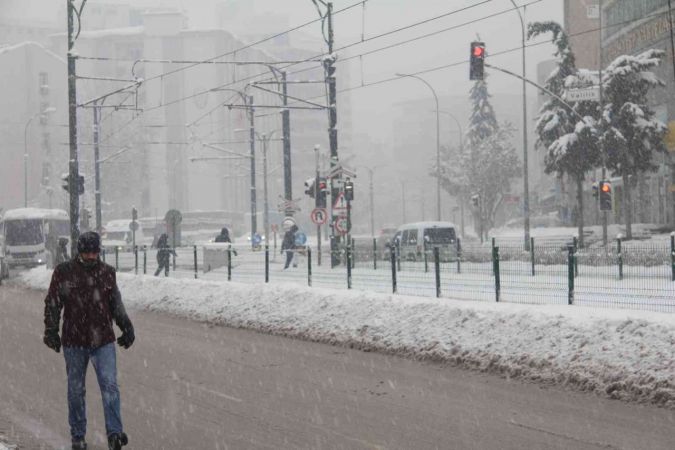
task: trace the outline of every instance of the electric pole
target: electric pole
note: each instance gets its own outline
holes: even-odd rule
[[[77,139],[77,106],[76,83],[76,57],[73,52],[74,42],[74,12],[78,13],[78,20],[81,20],[80,13],[76,11],[76,8],[72,0],[67,0],[68,51],[67,58],[68,84],[69,116],[69,176],[68,180],[70,211],[71,255],[77,255],[77,241],[79,237],[79,193],[78,180],[79,172]]]
[[[603,51],[602,44],[603,22],[602,18],[603,12],[603,1],[599,0],[599,70],[599,92],[601,117],[604,117],[603,66]],[[607,211],[602,211],[602,223],[603,245],[606,249],[608,242],[608,215]],[[604,140],[601,136],[600,143],[600,148],[602,160],[602,180],[605,181],[607,174],[607,163],[606,152],[604,144]],[[602,130],[600,131],[604,131],[604,118],[601,122]]]
[[[255,117],[254,100],[253,96],[248,96],[248,107],[250,126],[250,190],[251,206],[250,204],[251,212],[251,242],[253,247],[254,237],[257,231],[257,211],[256,188],[255,159]]]
[[[292,200],[292,181],[291,158],[291,146],[290,111],[287,107],[288,103],[287,75],[286,71],[281,71],[282,85],[282,99],[284,108],[282,112],[283,153],[284,169],[284,184],[285,198],[288,205]],[[293,216],[293,210],[286,210],[285,212],[286,216]]]
[[[315,208],[319,206],[319,195],[323,195],[319,190],[320,171],[319,162],[319,158],[320,146],[316,144],[314,148],[315,154],[315,180],[314,184],[315,194]],[[317,265],[321,267],[321,261],[322,257],[321,252],[321,224],[317,224]]]
[[[93,132],[94,146],[95,191],[95,218],[96,224],[95,228],[97,233],[101,233],[102,229],[101,195],[100,174],[100,151],[99,147],[100,141],[100,130],[101,110],[99,105],[95,101],[93,110],[94,124]]]

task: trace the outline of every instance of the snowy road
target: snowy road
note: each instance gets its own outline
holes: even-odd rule
[[[233,449],[294,448],[396,448],[521,449],[670,448],[675,437],[675,411],[628,404],[555,388],[548,388],[433,364],[426,364],[393,357],[202,324],[155,313],[132,312],[139,338],[132,350],[119,353],[123,414],[131,440],[129,449],[193,448]],[[68,443],[63,358],[42,346],[42,293],[7,285],[0,287],[0,354],[2,358],[0,393],[0,440],[27,448],[64,448]],[[91,372],[88,381],[89,439],[96,449],[103,449],[102,416],[95,378]]]

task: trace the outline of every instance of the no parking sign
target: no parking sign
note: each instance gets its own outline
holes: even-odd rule
[[[315,208],[311,213],[311,219],[314,224],[318,225],[322,225],[326,223],[328,215],[326,209],[320,208]]]

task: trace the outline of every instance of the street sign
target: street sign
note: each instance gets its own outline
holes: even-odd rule
[[[326,223],[328,215],[326,209],[321,208],[317,208],[312,211],[311,215],[311,219],[314,224],[318,225],[322,225]]]
[[[135,221],[131,221],[133,222],[130,222],[129,227],[130,231],[134,232],[138,231],[139,227],[139,223]]]
[[[333,210],[336,211],[346,210],[347,208],[347,202],[343,191],[340,191],[335,200],[333,204]]]
[[[349,225],[348,224],[348,220],[346,216],[340,216],[336,218],[335,223],[335,230],[341,235],[346,235],[348,232]]]
[[[274,233],[278,233],[279,229],[278,230],[278,225],[276,224],[272,224],[271,227],[271,231]]]
[[[356,172],[353,170],[344,167],[338,164],[331,170],[328,176],[328,178],[334,178],[343,175],[345,175],[352,178],[356,178]]]
[[[600,100],[600,96],[599,87],[589,87],[591,88],[577,89],[571,89],[566,91],[564,96],[565,100],[572,102],[588,101],[599,102]]]

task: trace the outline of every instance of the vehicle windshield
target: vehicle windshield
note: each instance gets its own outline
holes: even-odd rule
[[[36,245],[44,242],[42,219],[25,219],[23,220],[13,220],[5,222],[5,227],[6,245]]]
[[[125,241],[127,241],[127,232],[123,231],[115,231],[111,232],[107,232],[104,238],[104,240]]]
[[[428,243],[433,244],[446,244],[453,243],[456,237],[454,228],[449,227],[447,228],[431,228],[425,229],[424,234],[425,239]]]

